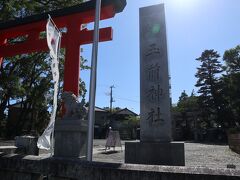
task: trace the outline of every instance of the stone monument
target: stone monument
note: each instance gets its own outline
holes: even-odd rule
[[[59,157],[80,158],[85,159],[86,157],[87,131],[87,125],[86,116],[87,112],[83,102],[79,103],[77,100],[77,98],[73,93],[69,92],[63,92],[62,97],[62,99],[64,103],[65,110],[65,114],[61,120],[56,121],[55,126],[55,140],[54,153],[54,157]]]
[[[168,65],[167,39],[166,32],[165,13],[163,4],[141,8],[140,11],[140,142],[134,142],[126,143],[125,154],[125,163],[147,164],[166,165],[185,165],[184,150],[184,144],[171,142],[172,140],[172,125],[170,109],[170,91]]]

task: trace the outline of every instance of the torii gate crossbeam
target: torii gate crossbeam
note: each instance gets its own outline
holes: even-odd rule
[[[65,54],[64,77],[64,91],[70,91],[78,96],[79,92],[79,84],[80,62],[80,52],[79,50],[81,45],[93,43],[93,31],[86,29],[81,30],[82,24],[86,24],[94,21],[96,0],[94,0],[68,8],[63,9],[50,12],[25,18],[3,23],[0,23],[0,67],[4,58],[27,53],[46,51],[48,50],[46,39],[40,39],[40,33],[45,31],[46,21],[48,17],[48,14],[50,14],[58,28],[67,28],[67,32],[63,34],[61,48],[65,48],[66,54]],[[115,14],[121,12],[126,5],[126,0],[102,0],[101,20],[111,18],[115,16]],[[111,27],[110,27],[100,29],[100,42],[112,40],[113,31]],[[16,37],[25,37],[26,40],[20,43],[10,44],[8,40]]]

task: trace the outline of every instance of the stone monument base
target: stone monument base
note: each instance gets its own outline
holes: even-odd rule
[[[77,158],[82,158],[82,159],[86,158],[87,138],[87,121],[83,120],[79,120],[63,119],[65,120],[60,120],[56,121],[55,126],[55,134],[54,157],[58,157]]]
[[[126,142],[125,145],[125,163],[138,164],[159,165],[182,166],[186,165],[185,164],[184,143],[176,142]]]
[[[18,149],[17,148],[16,153],[29,155],[33,155],[38,156],[39,154],[39,150],[37,146],[37,144],[38,138],[34,136],[30,136],[24,135],[26,136],[16,136],[15,139],[15,145]]]

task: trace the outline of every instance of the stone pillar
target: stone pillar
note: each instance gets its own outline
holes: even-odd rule
[[[159,6],[154,6],[140,9],[140,95],[141,99],[140,104],[141,119],[140,124],[141,127],[140,138],[142,142],[154,141],[171,142],[171,128],[170,106],[169,83],[168,60],[167,48],[166,31],[164,9],[164,5],[157,5]]]
[[[17,148],[16,153],[30,155],[37,155],[35,156],[39,155],[39,150],[37,146],[37,142],[38,138],[34,136],[16,136],[15,139],[15,145]]]
[[[59,157],[76,158],[80,158],[84,159],[86,158],[86,154],[87,134],[87,121],[85,120],[80,120],[62,119],[64,120],[60,120],[56,121],[55,126],[55,140],[54,153],[54,157]]]
[[[80,104],[78,101],[76,96],[71,92],[63,92],[62,95],[62,99],[66,111],[62,119],[55,122],[55,131],[54,136],[55,134],[54,151],[54,157],[78,158],[84,159],[86,159],[87,145],[87,122],[85,119],[87,111],[85,107],[84,106],[84,102],[83,100]]]
[[[165,165],[184,165],[184,143],[172,143],[172,125],[170,109],[170,95],[169,88],[170,90],[169,80],[168,61],[167,42],[165,16],[164,5],[162,4],[141,8],[140,11],[140,142],[134,143],[126,143],[125,160],[126,163],[154,164]]]

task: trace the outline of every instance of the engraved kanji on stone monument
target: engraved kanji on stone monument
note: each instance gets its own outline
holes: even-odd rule
[[[158,15],[154,13],[148,8],[144,8],[140,9],[140,97],[141,105],[140,109],[141,115],[140,125],[141,129],[141,141],[145,142],[152,141],[171,141],[171,129],[169,84],[168,61],[166,31],[165,19],[164,6],[160,6],[152,7],[158,9]]]
[[[160,48],[155,45],[157,44],[150,44],[149,47],[146,52],[145,56],[147,57],[153,54],[159,54],[160,56],[161,51],[160,53]]]
[[[147,120],[148,120],[150,126],[163,124],[164,123],[164,119],[162,118],[162,114],[160,110],[160,107],[155,108],[157,109],[151,108],[150,112],[148,112]]]
[[[158,63],[154,64],[150,64],[152,65],[148,66],[147,71],[148,71],[147,74],[148,72],[147,80],[153,82],[159,81],[160,79],[160,67]]]
[[[151,87],[147,92],[147,94],[146,92],[148,102],[159,102],[161,97],[163,96],[163,90],[159,84],[155,85],[152,85]]]

